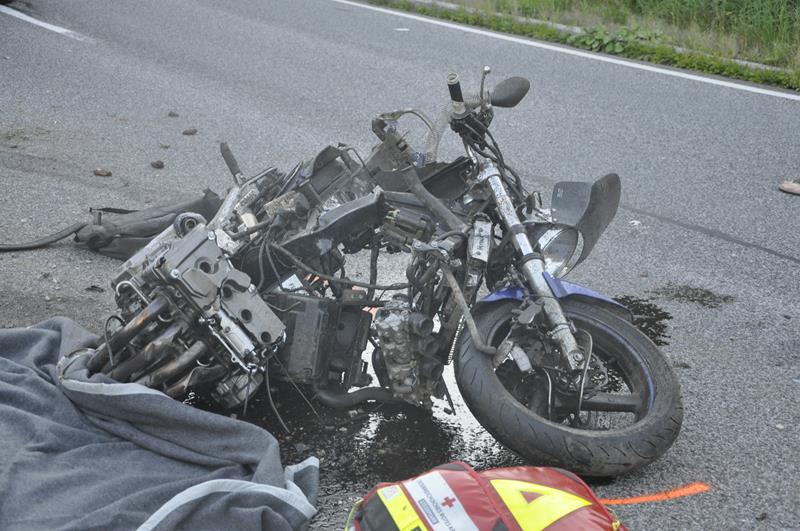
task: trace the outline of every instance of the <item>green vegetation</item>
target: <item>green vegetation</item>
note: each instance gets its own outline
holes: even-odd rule
[[[643,27],[659,31],[670,44],[731,57],[740,58],[783,67],[800,68],[800,1],[796,0],[459,0],[461,4],[504,13],[548,20],[587,27],[599,24],[613,28],[618,26]]]
[[[569,45],[588,50],[600,52],[800,91],[800,0],[487,0],[451,0],[463,5],[462,9],[451,9],[404,0],[369,0],[375,3],[490,29]],[[548,24],[525,21],[520,16],[586,28],[577,34],[562,30]],[[778,69],[755,68],[738,63],[732,59],[743,59],[782,67]]]

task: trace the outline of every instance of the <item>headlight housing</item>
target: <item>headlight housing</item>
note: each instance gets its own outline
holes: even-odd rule
[[[579,255],[576,251],[580,242],[580,236],[578,231],[572,227],[556,226],[548,226],[538,227],[533,236],[538,243],[544,259],[546,271],[555,277],[564,276],[574,266],[575,260]]]

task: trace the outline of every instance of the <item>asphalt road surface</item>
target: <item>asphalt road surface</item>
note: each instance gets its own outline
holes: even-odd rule
[[[595,486],[601,496],[616,498],[651,493],[698,481],[711,485],[709,493],[667,502],[620,506],[617,513],[634,529],[771,529],[800,527],[800,454],[800,198],[777,192],[779,180],[800,177],[800,102],[774,94],[755,93],[571,55],[331,1],[80,1],[26,0],[9,7],[74,33],[61,33],[0,12],[0,241],[22,241],[85,218],[87,206],[141,207],[188,198],[207,187],[221,192],[230,182],[217,144],[228,141],[248,174],[272,164],[287,169],[329,143],[348,142],[366,153],[373,142],[369,120],[380,112],[413,105],[435,113],[446,99],[445,74],[456,70],[473,87],[483,65],[492,65],[494,79],[519,74],[532,79],[532,93],[516,110],[498,110],[493,129],[507,159],[523,171],[529,186],[547,193],[557,180],[591,180],[614,170],[623,178],[623,207],[591,257],[571,278],[610,295],[635,297],[661,313],[654,324],[663,326],[664,352],[676,369],[684,392],[685,422],[677,443],[662,459],[638,472]],[[378,479],[397,479],[449,459],[467,459],[483,465],[513,463],[515,459],[475,428],[462,406],[455,420],[438,410],[433,416],[369,411],[352,420],[347,415],[322,428],[310,421],[286,444],[288,460],[296,453],[322,454],[323,494],[317,528],[337,528],[352,501]],[[92,286],[106,287],[118,263],[65,243],[44,250],[0,256],[0,326],[25,326],[59,313],[95,330],[113,307],[109,292],[86,291]],[[111,170],[111,178],[92,175],[96,168]],[[277,425],[265,411],[265,425],[277,432]],[[152,169],[153,160],[163,160],[164,169]],[[180,134],[193,126],[197,135]]]

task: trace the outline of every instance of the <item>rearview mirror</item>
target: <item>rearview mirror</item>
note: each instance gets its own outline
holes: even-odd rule
[[[502,81],[496,85],[491,94],[491,105],[498,107],[504,107],[508,108],[516,106],[526,95],[530,88],[530,83],[526,78],[520,77],[512,77]]]

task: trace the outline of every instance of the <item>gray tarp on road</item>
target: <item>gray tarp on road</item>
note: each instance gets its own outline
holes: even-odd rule
[[[158,392],[136,384],[119,384],[102,375],[87,376],[84,356],[63,356],[94,341],[94,336],[66,318],[53,318],[30,328],[0,330],[0,530],[125,529],[265,529],[276,530],[303,529],[313,514],[318,482],[318,462],[315,457],[284,470],[280,462],[278,444],[270,434],[257,426],[183,405]]]

